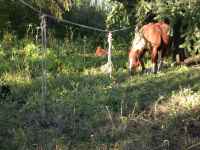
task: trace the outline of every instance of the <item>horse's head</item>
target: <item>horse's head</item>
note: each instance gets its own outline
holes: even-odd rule
[[[132,42],[132,46],[130,51],[129,52],[129,73],[132,74],[133,72],[137,72],[139,68],[140,65],[141,67],[141,63],[140,58],[144,52],[144,51],[146,48],[146,46],[147,44],[145,39],[140,31],[136,31],[135,34],[134,40]]]
[[[129,52],[129,64],[128,68],[129,70],[129,74],[132,74],[133,72],[137,72],[139,69],[140,64],[141,66],[140,55],[140,50],[135,50],[131,49]]]

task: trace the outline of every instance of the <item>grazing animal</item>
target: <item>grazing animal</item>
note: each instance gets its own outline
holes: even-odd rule
[[[132,41],[132,45],[131,49],[129,53],[129,71],[132,75],[133,71],[138,71],[139,66],[141,66],[143,72],[145,69],[144,63],[142,59],[142,58],[146,51],[149,51],[151,55],[151,60],[153,65],[152,70],[153,73],[157,73],[161,68],[163,63],[163,57],[165,56],[169,43],[169,38],[170,28],[169,24],[168,24],[164,22],[159,22],[155,23],[150,23],[143,26],[138,30],[137,28],[136,28],[134,40]],[[158,53],[160,56],[160,61],[158,66],[158,64]]]
[[[108,52],[104,49],[99,46],[96,48],[96,53],[94,54],[98,57],[103,57],[108,55]]]

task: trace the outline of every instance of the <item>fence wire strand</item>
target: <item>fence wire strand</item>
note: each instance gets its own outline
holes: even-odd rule
[[[47,14],[43,13],[45,16],[49,18],[57,21],[58,22],[66,23],[72,25],[87,29],[97,31],[106,33],[110,32],[113,33],[115,32],[127,30],[131,28],[132,27],[125,27],[118,29],[113,30],[103,29],[99,28],[86,25],[81,24],[68,20],[64,19],[60,19],[54,16]],[[41,11],[40,11],[32,6],[32,5],[28,3],[23,0],[19,0],[20,2],[34,11],[39,14],[41,14]]]

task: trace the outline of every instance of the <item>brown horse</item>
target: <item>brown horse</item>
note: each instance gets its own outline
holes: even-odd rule
[[[103,57],[108,55],[108,54],[107,50],[104,49],[99,46],[96,48],[95,56],[96,55],[98,57]]]
[[[132,41],[132,45],[131,49],[129,53],[129,69],[130,73],[137,70],[139,66],[141,66],[143,71],[145,70],[144,61],[143,63],[142,56],[146,53],[144,52],[149,51],[151,55],[151,60],[153,65],[152,70],[153,73],[157,73],[161,68],[163,61],[163,57],[164,57],[168,47],[169,43],[169,39],[170,27],[167,23],[163,22],[158,22],[156,23],[150,23],[143,26],[138,30],[136,29],[134,40]],[[158,63],[158,55],[160,55],[160,62],[158,66]]]

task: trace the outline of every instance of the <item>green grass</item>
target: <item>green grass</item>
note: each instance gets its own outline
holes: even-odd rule
[[[153,149],[163,144],[163,141],[169,141],[170,150],[184,149],[192,143],[184,143],[185,139],[189,138],[193,139],[198,138],[189,127],[193,123],[198,123],[199,110],[200,81],[200,70],[184,67],[174,67],[168,68],[157,74],[141,74],[139,73],[134,76],[129,76],[126,68],[127,64],[127,52],[120,50],[114,50],[112,59],[114,66],[114,71],[111,79],[105,74],[100,71],[100,66],[107,62],[107,58],[96,58],[93,51],[85,54],[78,48],[75,50],[60,46],[57,49],[49,48],[45,60],[47,64],[46,68],[47,74],[47,92],[45,97],[42,96],[43,79],[42,74],[42,51],[32,43],[19,49],[13,48],[12,53],[7,56],[2,48],[0,55],[1,60],[8,63],[0,65],[1,78],[1,86],[8,85],[10,89],[10,94],[0,100],[0,128],[2,129],[0,133],[0,148],[5,150],[28,149],[35,149],[39,145],[46,145],[48,149],[52,149],[57,144],[61,150],[68,149],[97,149],[101,148],[122,149],[130,149],[134,147],[139,150]],[[194,127],[195,130],[198,131],[198,127]]]

